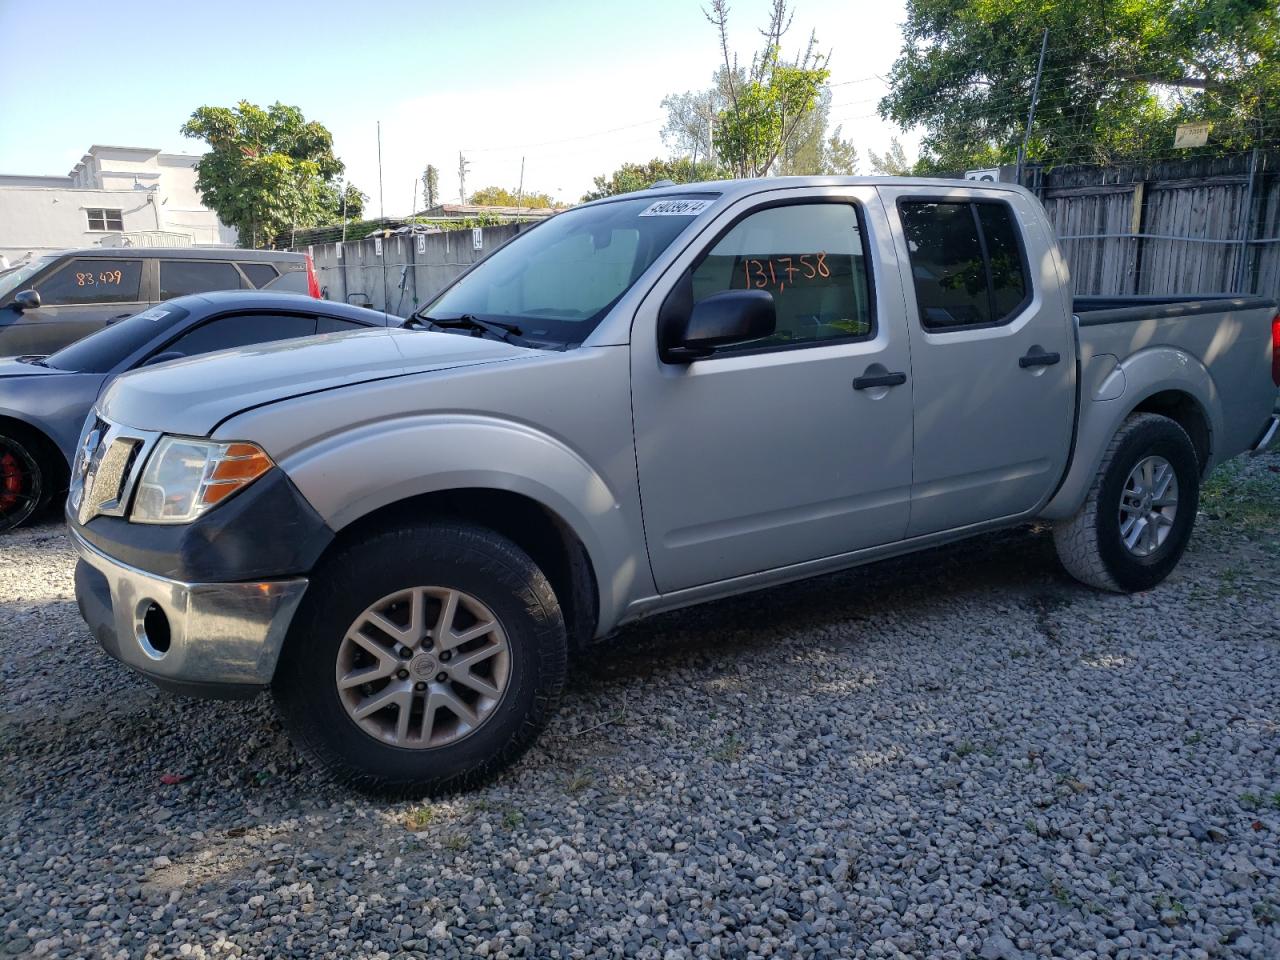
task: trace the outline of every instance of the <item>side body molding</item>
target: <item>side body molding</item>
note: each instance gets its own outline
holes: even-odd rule
[[[1191,396],[1205,414],[1210,430],[1210,468],[1216,461],[1212,452],[1217,448],[1215,440],[1223,435],[1223,409],[1217,386],[1203,363],[1186,351],[1171,346],[1161,345],[1140,350],[1110,369],[1096,386],[1110,388],[1101,394],[1111,399],[1096,399],[1087,378],[1082,395],[1075,455],[1067,475],[1059,490],[1040,515],[1047,519],[1061,519],[1071,516],[1084,501],[1110,441],[1126,417],[1147,398],[1164,391],[1175,390]],[[1123,384],[1123,391],[1113,396],[1117,383]],[[1089,328],[1081,334],[1092,333],[1099,328]],[[1085,346],[1085,363],[1090,359]]]
[[[575,533],[591,558],[600,593],[600,630],[608,630],[637,590],[646,591],[647,565],[633,552],[634,536],[617,494],[597,471],[563,442],[526,424],[486,415],[445,413],[415,415],[392,421],[370,423],[328,437],[293,452],[279,465],[335,532],[382,507],[412,497],[445,490],[492,489],[524,495],[558,515]]]

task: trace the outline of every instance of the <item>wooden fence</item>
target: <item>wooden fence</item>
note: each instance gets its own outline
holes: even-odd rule
[[[1102,167],[1076,166],[1027,171],[1026,182],[1043,202],[1069,264],[1075,293],[1109,295],[1249,292],[1280,298],[1280,154],[1257,151],[1247,154],[1151,164]]]

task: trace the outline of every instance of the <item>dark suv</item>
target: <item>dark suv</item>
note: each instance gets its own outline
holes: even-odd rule
[[[111,323],[165,300],[188,294],[233,289],[258,289],[320,296],[313,265],[306,254],[274,251],[205,248],[93,248],[52,253],[0,274],[0,356],[47,355]]]

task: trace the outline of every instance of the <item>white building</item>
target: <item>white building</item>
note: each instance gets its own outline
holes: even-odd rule
[[[226,246],[236,244],[236,231],[220,222],[215,213],[203,205],[196,187],[196,156],[164,153],[154,149],[93,145],[67,176],[0,174],[0,255],[12,264],[53,250],[99,246]]]

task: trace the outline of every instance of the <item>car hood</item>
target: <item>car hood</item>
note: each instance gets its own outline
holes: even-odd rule
[[[15,357],[0,358],[0,379],[9,379],[55,375],[65,375],[70,372],[41,366],[37,364],[22,362]]]
[[[542,355],[545,351],[469,336],[416,330],[390,329],[334,334],[265,344],[164,363],[123,375],[115,380],[102,399],[101,412],[107,420],[139,429],[195,436],[206,435],[225,419],[247,409],[305,394],[369,381]]]

